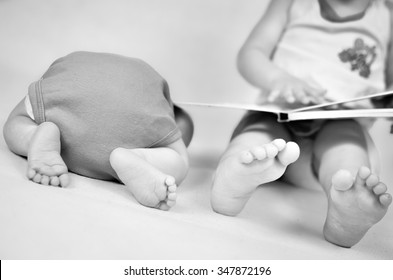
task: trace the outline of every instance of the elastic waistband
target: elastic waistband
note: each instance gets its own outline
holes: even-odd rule
[[[45,110],[42,93],[42,85],[41,87],[42,77],[41,79],[29,85],[28,93],[32,107],[35,120],[38,124],[39,124],[46,121],[45,116]]]

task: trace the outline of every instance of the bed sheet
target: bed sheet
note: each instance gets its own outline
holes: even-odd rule
[[[282,183],[272,183],[258,189],[241,213],[236,217],[223,216],[212,211],[210,205],[210,191],[211,179],[219,157],[219,150],[205,147],[195,144],[190,145],[191,168],[186,181],[178,188],[178,201],[174,208],[167,212],[144,207],[137,203],[121,184],[96,180],[72,174],[70,187],[58,188],[39,185],[28,181],[25,176],[26,160],[11,153],[1,139],[0,144],[0,259],[204,259],[393,259],[392,229],[393,219],[392,211],[378,224],[369,231],[362,241],[351,249],[340,248],[325,241],[321,232],[325,216],[326,200],[322,191],[295,187]]]

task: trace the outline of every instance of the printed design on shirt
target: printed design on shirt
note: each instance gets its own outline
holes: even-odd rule
[[[338,54],[340,60],[344,63],[349,63],[352,71],[359,71],[359,75],[367,79],[371,73],[371,68],[370,70],[372,64],[375,60],[376,56],[376,46],[371,47],[366,45],[362,39],[357,38],[354,43],[353,47],[345,49]]]

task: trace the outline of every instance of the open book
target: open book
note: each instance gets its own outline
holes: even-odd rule
[[[386,91],[388,92],[383,92],[346,100],[335,102],[331,102],[294,109],[283,109],[273,105],[268,104],[266,105],[258,105],[234,103],[209,103],[187,102],[175,102],[175,104],[182,106],[199,106],[210,107],[227,108],[248,110],[257,111],[268,112],[276,114],[279,122],[284,122],[300,120],[321,119],[357,118],[364,117],[393,117],[393,108],[382,108],[360,109],[343,108],[346,104],[367,99],[380,98],[391,95],[393,99],[393,91]]]

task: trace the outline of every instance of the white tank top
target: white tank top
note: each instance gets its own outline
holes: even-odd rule
[[[384,0],[373,0],[362,17],[355,20],[342,22],[333,22],[321,17],[320,4],[318,0],[294,0],[290,10],[289,23],[273,55],[273,61],[279,66],[295,76],[320,85],[327,90],[327,97],[333,100],[342,100],[385,90],[385,66],[390,35],[390,14]]]

